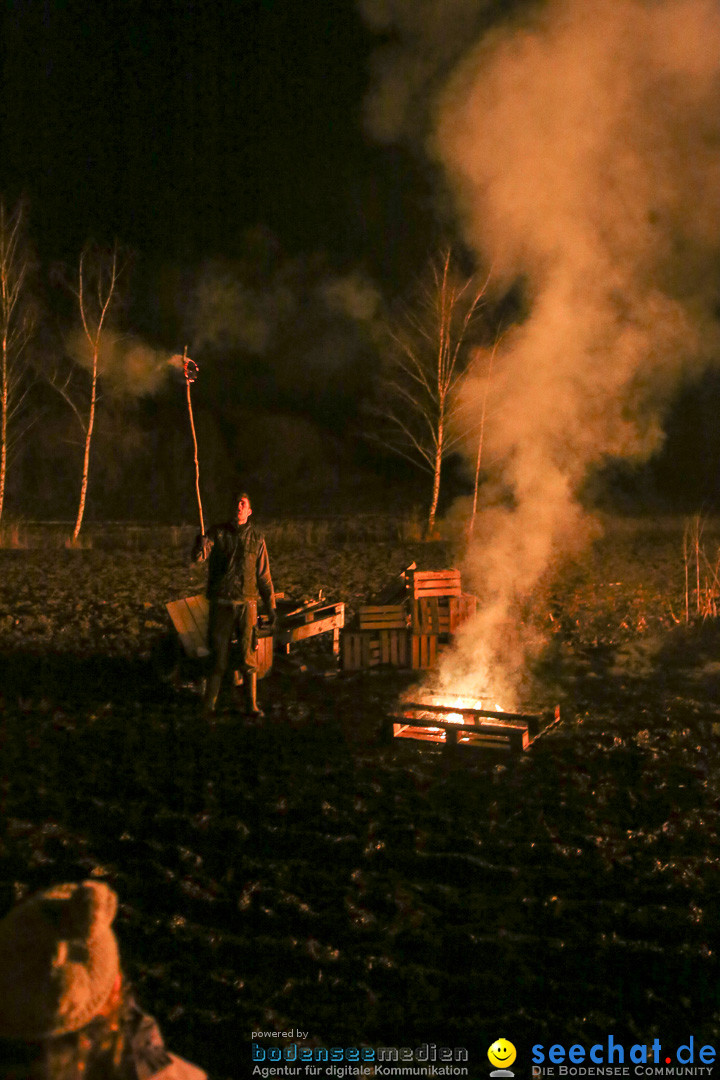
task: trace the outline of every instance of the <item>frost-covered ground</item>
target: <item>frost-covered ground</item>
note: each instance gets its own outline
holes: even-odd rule
[[[103,876],[122,897],[117,926],[129,975],[178,1052],[205,1065],[216,1080],[250,1076],[250,1031],[301,1027],[314,1045],[466,1046],[479,1076],[487,1069],[486,1049],[500,1034],[517,1044],[520,1064],[531,1042],[649,1041],[720,1041],[720,841],[720,635],[713,620],[684,625],[683,523],[618,524],[537,601],[534,617],[547,631],[548,649],[535,675],[539,695],[562,706],[563,722],[519,760],[462,753],[453,761],[433,747],[388,744],[383,737],[389,712],[406,679],[390,672],[330,676],[330,657],[313,652],[304,671],[280,663],[260,687],[268,715],[252,725],[228,709],[210,730],[201,725],[198,692],[163,683],[160,644],[168,629],[164,601],[200,591],[204,573],[187,565],[184,549],[136,551],[0,550],[1,744],[0,911],[28,891],[60,879]],[[352,606],[408,563],[452,565],[453,554],[439,545],[365,543],[330,548],[279,544],[271,551],[276,587],[302,597],[324,592]],[[702,541],[711,565],[716,551],[710,529]]]

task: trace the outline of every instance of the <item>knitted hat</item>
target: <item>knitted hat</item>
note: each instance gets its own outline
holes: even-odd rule
[[[58,1036],[79,1030],[94,1018],[107,1001],[120,970],[117,941],[111,927],[118,905],[118,895],[103,882],[87,881],[80,884],[63,884],[34,895],[14,908],[0,923],[0,1037],[31,1041]]]

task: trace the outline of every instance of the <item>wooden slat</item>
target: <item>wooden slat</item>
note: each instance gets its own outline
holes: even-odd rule
[[[258,653],[257,658],[258,668],[257,672],[258,678],[262,678],[269,672],[272,667],[273,661],[273,649],[274,643],[272,634],[263,634],[258,636]]]
[[[404,641],[406,635],[402,634],[402,639],[397,632],[395,633],[389,633],[389,663],[394,666],[404,666],[405,662],[404,649],[402,659],[401,660],[400,640]]]
[[[209,615],[209,603],[203,594],[198,596],[182,599],[168,603],[166,607],[186,654],[191,658],[206,657],[209,652],[207,645],[207,630]]]
[[[207,645],[207,641],[209,625],[209,600],[202,594],[190,597],[186,599],[189,617],[194,621],[197,635]]]
[[[362,666],[361,643],[361,634],[354,632],[349,632],[345,631],[342,636],[342,662],[344,670],[359,670]]]
[[[372,638],[365,632],[361,637],[361,662],[363,667],[367,668],[371,666],[371,652]]]
[[[410,572],[410,577],[413,582],[448,581],[455,581],[460,579],[460,570],[456,568],[450,568],[442,570],[434,570],[422,571],[416,569]]]
[[[393,733],[395,738],[408,738],[420,741],[430,741],[436,743],[443,743],[445,740],[444,732],[437,731],[433,731],[409,725],[393,724],[394,729]]]

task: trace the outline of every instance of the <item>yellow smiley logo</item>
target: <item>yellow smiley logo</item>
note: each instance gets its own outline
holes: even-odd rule
[[[505,1068],[511,1066],[514,1062],[516,1058],[516,1050],[513,1044],[506,1039],[499,1038],[490,1047],[488,1051],[488,1057],[491,1064],[496,1067],[501,1068]]]

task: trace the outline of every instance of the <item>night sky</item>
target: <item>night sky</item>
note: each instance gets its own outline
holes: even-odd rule
[[[373,141],[364,128],[364,110],[371,79],[371,58],[380,41],[363,22],[354,0],[317,4],[294,0],[8,0],[2,5],[2,93],[0,97],[0,193],[12,206],[22,196],[28,200],[28,236],[37,257],[33,282],[44,315],[32,348],[43,356],[63,349],[65,328],[76,319],[73,298],[58,288],[57,263],[71,280],[81,251],[90,240],[106,246],[116,241],[130,254],[118,322],[163,357],[188,345],[204,371],[193,393],[201,438],[204,487],[222,486],[233,468],[254,479],[249,447],[238,440],[247,427],[247,411],[273,417],[271,432],[281,423],[311,424],[318,450],[304,471],[315,476],[327,454],[323,432],[346,428],[360,406],[357,370],[368,370],[372,358],[363,331],[304,298],[325,279],[357,274],[391,298],[413,280],[431,251],[435,226],[432,180],[423,153]],[[269,252],[273,263],[256,296],[272,295],[283,272],[290,274],[305,323],[279,327],[261,363],[227,340],[204,351],[189,317],[195,287],[213,261],[229,259],[240,275],[247,257],[252,288],[258,250]],[[133,516],[144,513],[131,488],[133,469],[121,455],[107,402],[101,410],[94,454],[94,513]],[[161,451],[147,446],[164,429],[160,444],[172,459],[172,438],[187,437],[183,400],[171,382],[162,384],[172,406],[169,420],[147,403],[148,417],[117,416],[115,423],[130,440],[136,433],[153,468],[162,471]],[[11,470],[11,502],[37,514],[63,515],[75,497],[72,460],[65,483],[45,484],[26,463]],[[154,485],[167,494],[169,516],[186,513],[171,481],[165,476]],[[296,489],[280,466],[260,484]],[[42,435],[53,447],[70,445],[45,422]],[[62,426],[64,403],[53,397],[47,405]],[[115,481],[105,473],[119,453],[124,465]],[[39,454],[38,476],[44,459],[56,449]],[[109,512],[102,500],[107,491],[113,505]]]
[[[9,0],[4,4],[1,185],[6,197],[29,196],[34,243],[46,257],[72,260],[88,237],[104,241],[117,238],[153,261],[193,262],[207,255],[236,255],[245,229],[259,224],[273,231],[287,253],[323,250],[342,264],[359,263],[378,276],[394,272],[401,243],[415,245],[427,219],[421,164],[399,150],[379,147],[363,134],[362,106],[370,76],[368,59],[375,42],[349,0],[313,6],[297,0],[168,0],[151,3],[129,0],[105,3]]]

